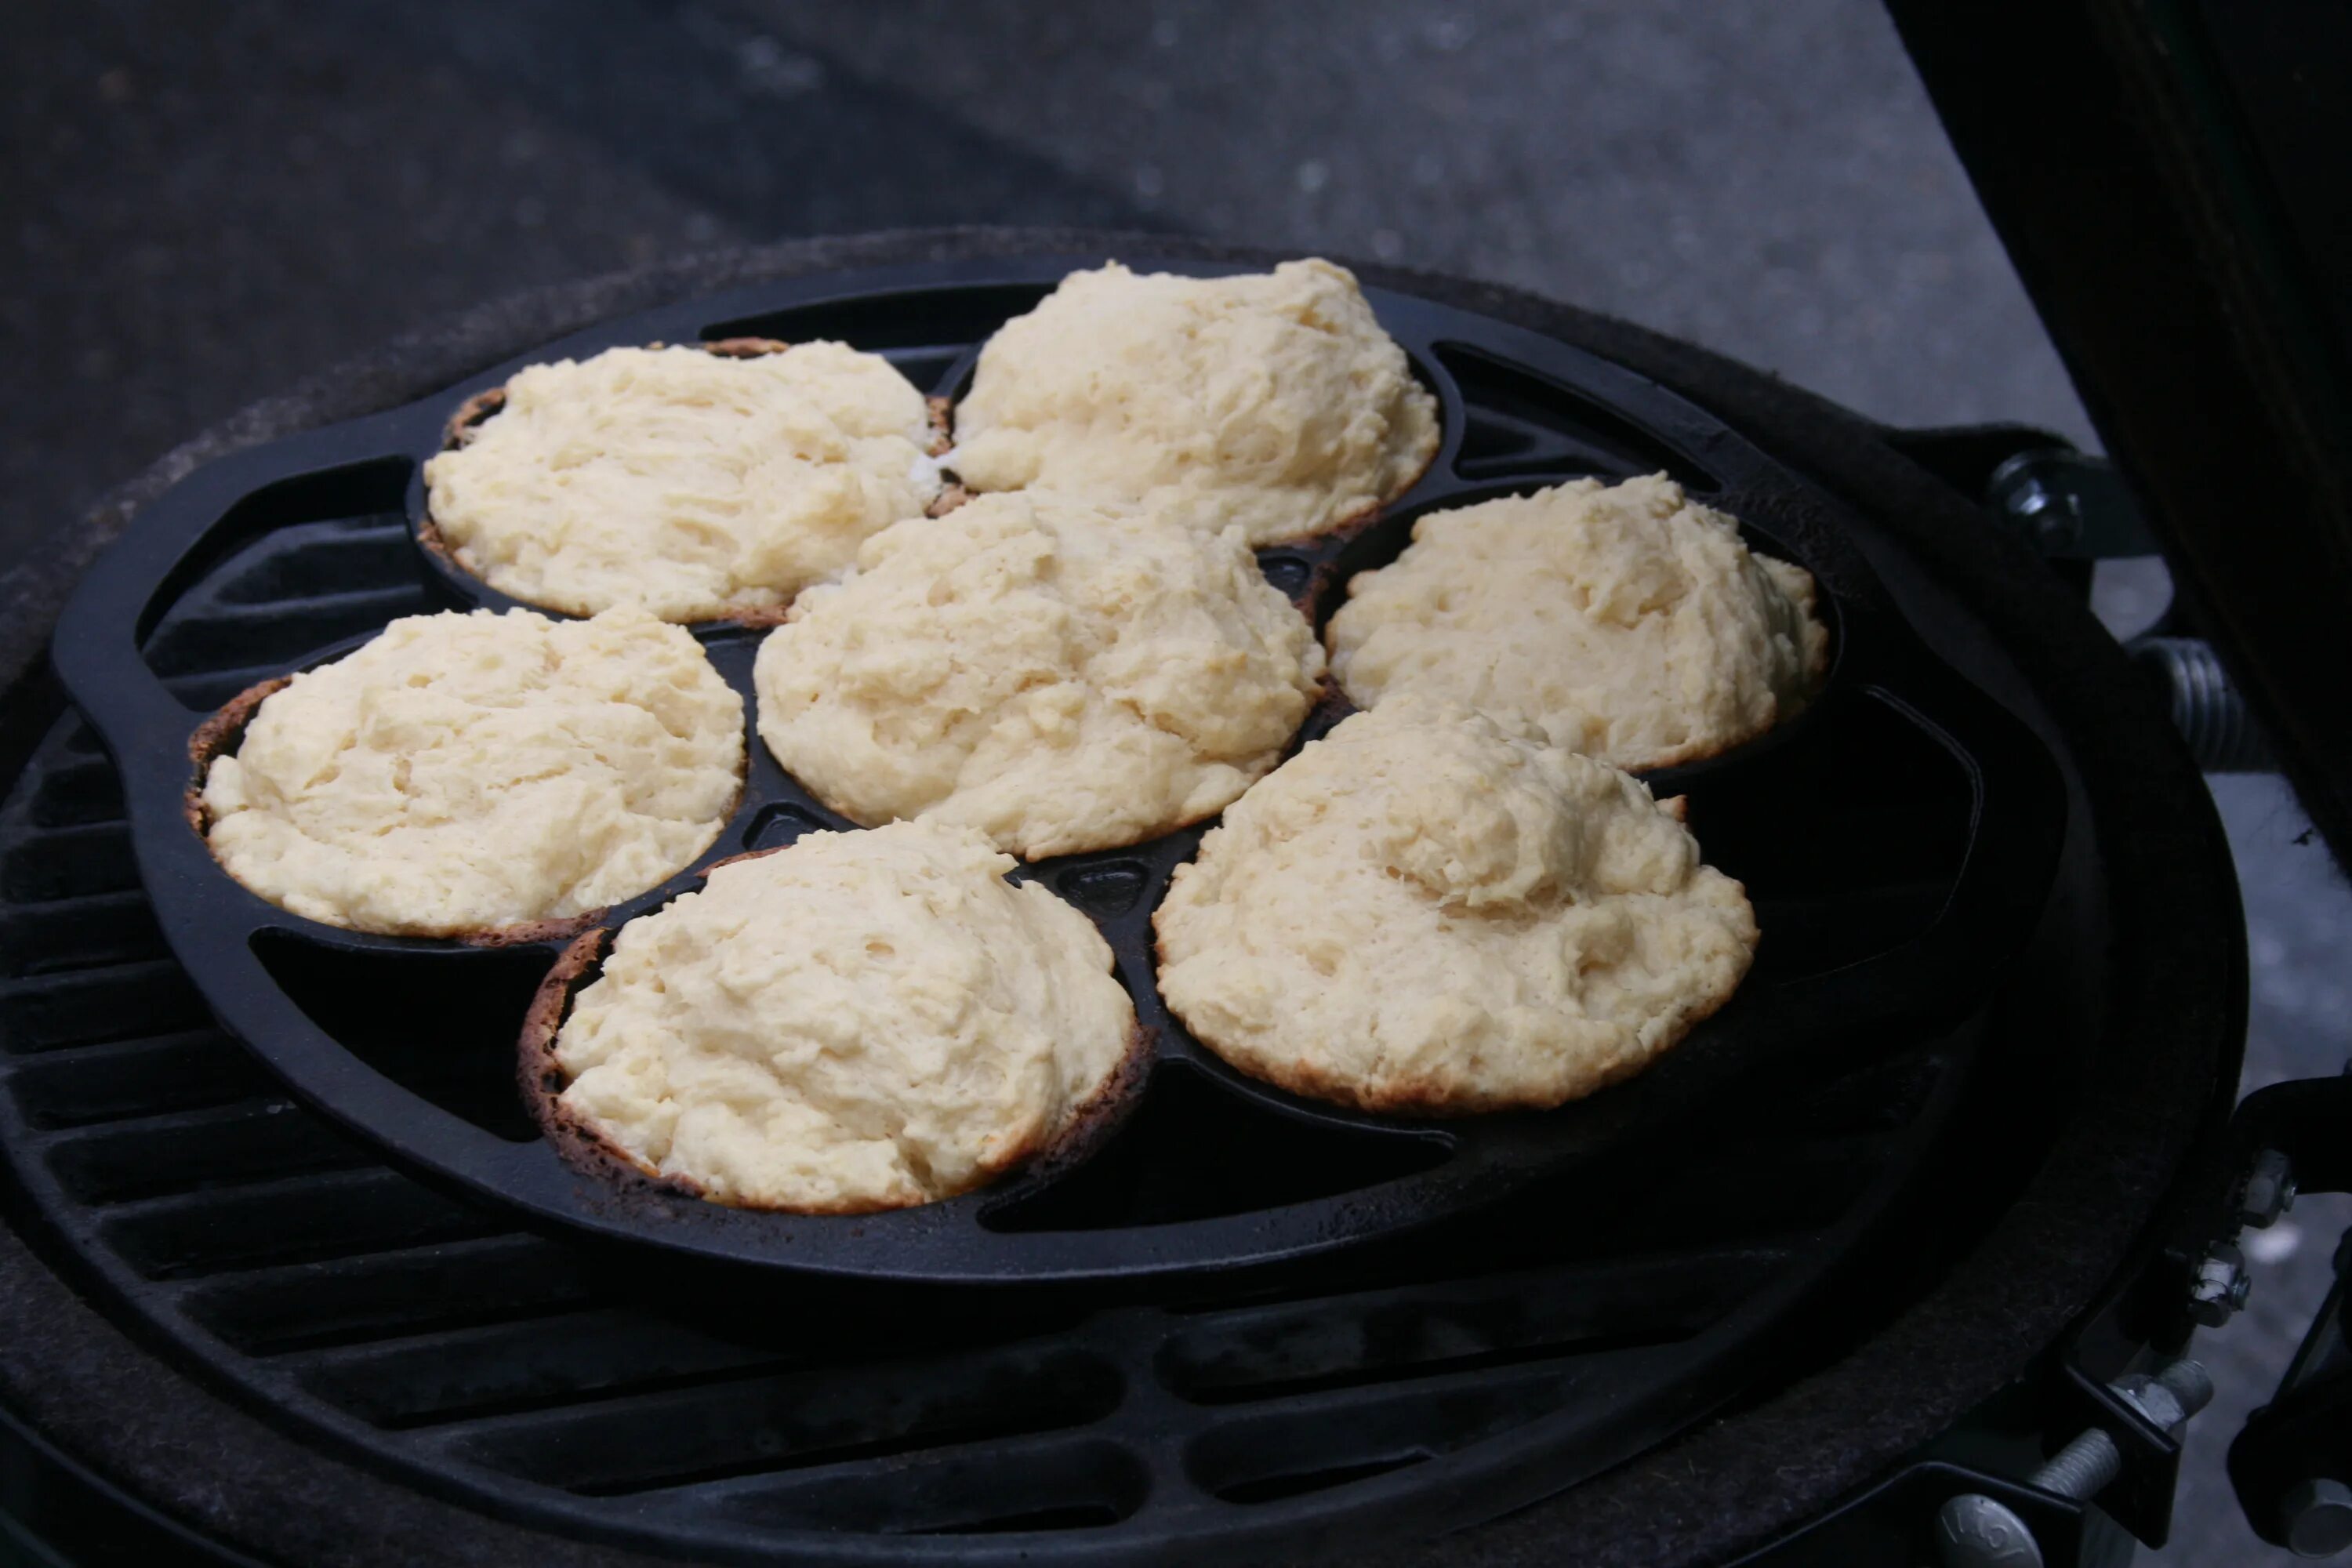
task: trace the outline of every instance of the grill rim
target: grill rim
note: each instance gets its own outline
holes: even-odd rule
[[[1771,450],[1809,460],[1962,595],[2070,723],[2070,739],[2111,742],[2117,755],[2083,759],[2103,846],[2164,845],[2171,877],[2117,890],[2126,925],[2140,906],[2203,913],[2111,1008],[2111,1035],[2132,1039],[2131,1073],[2111,1059],[2105,1077],[2126,1087],[2072,1123],[2021,1206],[2003,1216],[1967,1266],[1839,1363],[1786,1393],[1653,1452],[1554,1501],[1463,1539],[1465,1552],[1563,1535],[1595,1542],[1594,1561],[1713,1561],[1809,1513],[1940,1428],[2043,1348],[2115,1268],[2231,1086],[2243,1001],[2243,958],[2226,848],[2194,770],[2102,634],[2020,550],[1986,535],[1968,505],[1886,447],[1865,421],[1706,352],[1519,293],[1365,266],[1366,279],[1450,299],[1614,357],[1711,406]],[[537,294],[467,317],[243,415],[115,494],[52,570],[47,596],[29,584],[31,628],[44,630],[62,581],[128,511],[205,457],[238,442],[414,395],[599,314],[761,277],[936,256],[1135,247],[1265,265],[1273,255],[1146,237],[963,230],[814,242],[718,256]],[[105,1434],[168,1403],[179,1420],[257,1424],[151,1362],[124,1389],[128,1408],[112,1411],[75,1390],[66,1363],[142,1354],[53,1279],[41,1312],[20,1315],[22,1245],[5,1237],[5,1347],[74,1342],[46,1377],[17,1349],[0,1347],[0,1393],[85,1453],[122,1453]],[[400,1540],[446,1558],[456,1533],[513,1536],[540,1561],[571,1560],[570,1542],[514,1531],[405,1491],[278,1439],[279,1460],[335,1494],[363,1482],[351,1517],[383,1518],[367,1541]],[[200,1468],[207,1452],[149,1444],[138,1475],[190,1517],[217,1521],[238,1510]],[[306,1551],[286,1512],[247,1509],[238,1536]],[[1849,1435],[1796,1471],[1779,1462],[1823,1429]],[[1706,1516],[1687,1518],[1693,1466],[1711,1480]],[[2147,1058],[2146,1038],[2172,1041],[2180,1059]],[[36,672],[12,692],[12,720],[41,679]],[[2127,871],[2145,868],[2129,853],[2106,858]],[[283,1495],[283,1472],[262,1482]]]

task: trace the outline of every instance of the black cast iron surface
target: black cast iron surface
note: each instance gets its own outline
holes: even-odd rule
[[[69,720],[47,739],[0,811],[0,1142],[24,1223],[89,1288],[192,1368],[310,1441],[326,1440],[410,1482],[521,1522],[709,1562],[1192,1562],[1211,1544],[1278,1561],[1388,1525],[1420,1534],[1491,1516],[1621,1461],[1722,1405],[1785,1356],[1841,1273],[1891,1247],[1890,1215],[1916,1207],[1988,1048],[1974,1027],[1766,1084],[1737,1106],[1704,1108],[1668,1146],[1544,1182],[1441,1230],[1286,1268],[1143,1290],[997,1290],[810,1279],[681,1259],[649,1269],[642,1253],[530,1235],[500,1211],[425,1186],[296,1101],[214,1024],[138,885],[118,775],[89,728]],[[228,577],[213,624],[236,626],[236,604],[332,609],[307,589],[362,559],[401,560],[398,514],[325,526]],[[1321,1155],[1286,1123],[1253,1124],[1248,1103],[1212,1094],[1186,1110],[1182,1130],[1279,1184]],[[400,996],[362,993],[354,1007],[400,1007]]]
[[[1591,315],[1456,279],[1387,278],[1590,346],[1676,383],[1869,514],[1853,534],[1930,642],[2061,747],[2074,806],[2051,906],[1978,1031],[1780,1082],[1696,1117],[1670,1142],[1523,1192],[1467,1221],[1263,1278],[1013,1294],[761,1279],[531,1238],[505,1213],[436,1195],[299,1106],[214,1026],[141,896],[117,779],[87,728],[58,728],[0,803],[0,1145],[11,1231],[0,1239],[1,1393],[71,1450],[176,1512],[277,1561],[592,1564],[693,1562],[1298,1562],[1334,1552],[1381,1563],[1723,1563],[1862,1485],[2027,1366],[2132,1246],[2218,1085],[2234,1079],[2243,952],[2218,828],[2168,724],[2102,632],[2029,560],[1853,417],[1762,375]],[[927,258],[1183,252],[1265,267],[1275,258],[1139,237],[979,231],[823,242],[723,255],[509,302],[255,415],[269,434],[416,396],[614,310],[783,276]],[[267,640],[280,617],[327,621],[315,638],[360,636],[387,611],[344,603],[355,559],[391,579],[406,557],[399,510],[318,527],[195,614],[173,679],[202,707],[297,652]],[[1103,1345],[1117,1314],[1119,1390],[1105,1415],[1041,1433],[1032,1404],[1010,1399],[968,1426],[926,1424],[892,1393],[978,1349],[1082,1334]],[[1234,1398],[1212,1404],[1169,1383],[1158,1349],[1175,1331],[1297,1323],[1314,1357],[1251,1333]],[[1938,770],[1866,754],[1849,804],[1866,818]],[[1750,1260],[1680,1309],[1644,1270],[1730,1252]],[[557,1458],[621,1433],[604,1451],[640,1488],[575,1489]],[[175,460],[98,520],[110,531],[190,466]],[[1764,1289],[1790,1304],[1771,1323],[1731,1321]],[[1292,1135],[1251,1150],[1275,1169]]]
[[[1760,964],[1736,1002],[1634,1083],[1553,1113],[1412,1127],[1308,1104],[1247,1080],[1192,1042],[1158,1003],[1150,957],[1150,910],[1200,831],[1026,868],[1099,921],[1159,1052],[1122,1131],[1087,1160],[947,1204],[861,1218],[769,1215],[614,1188],[563,1164],[535,1135],[510,1091],[513,1037],[554,944],[492,951],[338,931],[287,914],[231,883],[183,818],[189,736],[209,708],[247,684],[331,658],[394,616],[444,605],[511,603],[407,544],[423,500],[417,471],[460,399],[506,378],[522,358],[409,406],[239,455],[196,473],[148,510],[70,602],[56,639],[56,664],[122,767],[132,847],[164,935],[215,1015],[311,1104],[412,1167],[585,1233],[732,1262],[907,1281],[1031,1282],[1195,1272],[1289,1260],[1463,1215],[1538,1177],[1614,1155],[1772,1081],[1934,1039],[1979,1005],[2041,907],[2064,819],[2055,770],[2026,729],[1931,656],[1886,605],[1833,503],[1686,402],[1604,361],[1473,314],[1375,290],[1375,307],[1445,405],[1445,441],[1428,476],[1362,533],[1261,553],[1268,577],[1328,615],[1351,574],[1392,558],[1423,512],[1586,473],[1610,478],[1664,469],[1741,518],[1755,542],[1814,571],[1835,633],[1835,664],[1824,695],[1801,719],[1738,752],[1653,778],[1659,794],[1685,794],[1710,858],[1749,883],[1766,935]],[[984,336],[1083,258],[844,276],[752,289],[610,322],[527,356],[534,360],[654,341],[832,337],[889,354],[918,383],[958,393]],[[797,787],[755,742],[745,802],[704,861],[842,823]],[[718,668],[747,696],[754,635],[719,625],[698,629]],[[693,870],[613,911],[614,921],[658,906],[695,881]]]

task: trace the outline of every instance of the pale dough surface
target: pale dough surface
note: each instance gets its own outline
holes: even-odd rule
[[[1164,999],[1199,1039],[1244,1070],[1294,1090],[1370,1110],[1437,1114],[1559,1105],[1636,1073],[1729,997],[1748,968],[1759,935],[1741,885],[1707,866],[1675,813],[1625,773],[1465,710],[1410,699],[1349,718],[1249,791],[1204,838],[1196,860],[1180,868],[1155,918]]]
[[[869,540],[844,580],[812,588],[761,647],[756,665],[760,734],[785,768],[834,808],[864,824],[919,816],[977,826],[1002,847],[1032,858],[1136,842],[1216,813],[1272,766],[1319,693],[1323,654],[1304,617],[1262,574],[1236,530],[1214,536],[1129,510],[1044,492],[982,495],[942,517],[899,524]]]
[[[465,445],[425,464],[431,515],[460,564],[501,592],[531,604],[582,616],[619,604],[637,604],[666,620],[687,622],[777,612],[805,584],[848,563],[862,540],[891,522],[921,514],[941,489],[925,397],[885,359],[821,341],[752,358],[726,357],[687,347],[611,349],[588,359],[528,366],[507,384],[505,403]]]
[[[1801,566],[1750,552],[1730,517],[1693,501],[1662,474],[1610,486],[1581,479],[1536,493],[1430,513],[1415,522],[1412,542],[1391,566],[1359,574],[1325,629],[1333,672],[1354,702],[1371,708],[1402,692],[1456,700],[1497,717],[1538,723],[1557,744],[1637,771],[1704,758],[1759,735],[1803,707],[1827,664],[1827,632],[1815,614],[1815,584]]]
[[[1139,501],[1211,533],[1238,524],[1253,546],[1314,534],[1370,510],[1409,488],[1438,448],[1439,410],[1345,269],[1320,259],[1282,263],[1271,273],[1210,279],[1134,273],[1118,263],[1072,274],[1036,310],[1005,323],[983,350],[971,392],[956,408],[956,447],[944,461],[975,491],[1045,487],[1097,498]]]
[[[1040,886],[1006,883],[1013,862],[969,828],[907,822],[870,831],[810,834],[777,853],[718,868],[703,888],[623,927],[597,980],[580,992],[554,1045],[558,1064],[572,1079],[560,1102],[648,1172],[688,1182],[720,1202],[807,1212],[856,1212],[927,1203],[971,1189],[1051,1144],[1112,1080],[1137,1038],[1134,1007],[1113,974],[1111,951],[1089,921]]]
[[[683,868],[712,843],[740,794],[744,758],[742,703],[685,630],[623,607],[583,622],[557,622],[527,611],[404,617],[346,658],[303,674],[260,703],[235,752],[211,763],[203,793],[210,847],[230,875],[263,897],[309,920],[383,934],[447,936],[582,914],[650,889]]]

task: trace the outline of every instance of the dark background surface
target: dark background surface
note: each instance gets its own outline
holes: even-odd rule
[[[2020,419],[2092,439],[2076,402],[1884,16],[1869,0],[1785,0],[1769,7],[1673,0],[1444,5],[1398,0],[1093,5],[1069,0],[992,4],[593,3],[97,4],[16,0],[0,49],[0,576],[117,480],[248,400],[438,316],[508,291],[741,240],[971,221],[1148,226],[1431,267],[1521,285],[1706,342],[1895,424]],[[2352,901],[2275,780],[2216,781],[2245,883],[2256,989],[2249,1084],[2341,1067],[2352,1005],[2339,962]],[[2342,1209],[2313,1203],[2256,1242],[2257,1285],[2249,1314],[2200,1348],[2223,1383],[2216,1409],[2196,1422],[2176,1544],[2158,1560],[2203,1568],[2277,1561],[2238,1521],[2219,1461],[2240,1416],[2272,1384],[2320,1290]],[[2099,608],[2125,630],[2161,605],[2162,572],[2146,563],[2104,571]]]

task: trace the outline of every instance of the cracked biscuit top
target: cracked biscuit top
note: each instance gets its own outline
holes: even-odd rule
[[[1555,743],[1635,772],[1698,760],[1759,736],[1808,702],[1826,670],[1829,636],[1815,612],[1815,583],[1801,566],[1749,552],[1730,516],[1692,501],[1675,482],[1660,474],[1612,485],[1581,479],[1535,493],[1429,513],[1416,521],[1412,542],[1391,566],[1357,574],[1325,631],[1334,673],[1351,700],[1370,709],[1404,693],[1458,701],[1496,717],[1538,723]]]
[[[299,676],[260,702],[235,751],[210,763],[201,795],[210,847],[228,874],[262,897],[310,920],[383,934],[451,936],[583,914],[656,887],[710,846],[734,807],[744,774],[742,706],[688,633],[629,607],[562,623],[525,611],[403,617],[347,658]]]
[[[920,515],[941,491],[926,398],[884,359],[831,342],[814,342],[742,357],[683,347],[612,349],[587,359],[529,366],[506,384],[503,405],[461,445],[425,464],[430,517],[459,564],[498,590],[523,602],[580,616],[630,603],[674,623],[776,614],[806,584],[846,564],[865,538],[895,521]]]
[[[858,1212],[927,1203],[964,1192],[1051,1147],[1104,1097],[1136,1043],[1137,1016],[1095,925],[1043,887],[1004,880],[1014,863],[971,828],[909,822],[863,832],[807,834],[779,852],[716,868],[705,887],[623,927],[598,978],[578,994],[554,1043],[556,1063],[571,1079],[558,1104],[641,1168],[725,1203],[806,1212]]]
[[[1759,934],[1740,883],[1706,865],[1674,802],[1661,804],[1630,775],[1465,709],[1407,698],[1349,718],[1257,784],[1203,838],[1196,860],[1179,868],[1155,916],[1164,1000],[1201,1041],[1243,1070],[1292,1090],[1371,1110],[1434,1115],[1559,1105],[1637,1072],[1730,997],[1749,966]]]
[[[1304,616],[1265,579],[1237,531],[1213,536],[1124,507],[1044,492],[980,496],[942,517],[900,524],[869,540],[844,580],[811,589],[761,647],[756,665],[760,734],[784,767],[830,806],[864,824],[916,816],[977,826],[1001,847],[1031,858],[1135,843],[1216,813],[1274,764],[1320,691],[1322,653]]]
[[[1350,273],[1325,260],[1286,261],[1270,273],[1202,279],[1132,272],[1118,263],[1070,275],[1036,310],[1005,323],[983,349],[971,391],[956,407],[955,449],[943,461],[975,491],[1048,488],[1091,498],[1136,502],[1213,534],[1236,525],[1253,547],[1312,535],[1370,510],[1410,488],[1438,448],[1442,429],[1435,398],[1416,381],[1404,353],[1381,328]]]

